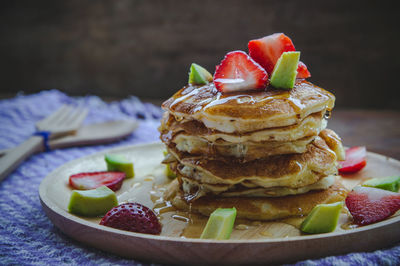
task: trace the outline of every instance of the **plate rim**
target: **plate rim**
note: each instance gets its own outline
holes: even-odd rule
[[[45,209],[46,208],[61,217],[66,218],[72,222],[91,227],[91,228],[102,231],[106,231],[110,233],[149,240],[156,240],[170,242],[196,243],[201,244],[208,244],[212,243],[213,245],[226,244],[261,244],[287,242],[311,241],[317,239],[338,237],[344,235],[349,235],[356,234],[397,223],[400,223],[400,215],[380,222],[360,227],[339,232],[335,232],[319,234],[307,235],[266,239],[249,239],[227,240],[198,239],[194,238],[187,238],[166,236],[154,235],[125,231],[104,226],[90,222],[78,216],[72,214],[52,203],[45,193],[47,183],[51,182],[51,178],[60,170],[76,163],[80,160],[98,156],[107,153],[133,149],[145,146],[160,146],[164,144],[158,140],[154,142],[150,142],[128,145],[106,149],[71,160],[59,166],[44,177],[39,186],[39,198],[43,209],[47,217],[54,225],[58,227],[50,218]],[[391,157],[376,153],[367,151],[367,155],[373,156],[400,164],[400,161]]]

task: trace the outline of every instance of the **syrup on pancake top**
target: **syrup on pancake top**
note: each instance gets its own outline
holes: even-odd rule
[[[302,79],[296,81],[294,88],[289,91],[275,88],[269,85],[265,90],[251,91],[240,91],[225,93],[218,91],[213,83],[205,85],[194,85],[190,84],[179,91],[167,101],[163,103],[162,107],[179,119],[187,119],[201,121],[206,126],[211,129],[215,129],[225,133],[254,131],[260,129],[286,126],[295,124],[302,120],[310,114],[332,109],[334,105],[335,97],[329,92]]]
[[[339,137],[331,130],[327,129],[327,116],[333,109],[335,98],[331,93],[305,80],[311,75],[305,64],[299,61],[299,52],[295,52],[292,41],[285,34],[275,34],[249,42],[249,55],[242,51],[234,51],[227,54],[212,76],[203,68],[190,68],[189,83],[161,105],[165,111],[160,127],[161,139],[166,145],[168,153],[164,161],[177,176],[167,191],[166,196],[176,208],[208,215],[217,208],[237,208],[237,217],[257,220],[270,220],[308,214],[315,205],[343,200],[346,192],[336,177],[337,173],[337,160],[344,159],[344,151]]]

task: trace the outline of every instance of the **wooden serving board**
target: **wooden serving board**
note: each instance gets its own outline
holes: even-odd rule
[[[129,258],[162,263],[185,264],[220,264],[287,263],[302,260],[359,251],[370,251],[392,245],[400,239],[400,216],[396,215],[382,222],[362,227],[351,226],[347,213],[341,215],[337,229],[332,233],[312,235],[302,235],[298,228],[303,218],[286,219],[282,221],[264,222],[237,220],[230,240],[219,241],[213,240],[202,240],[198,238],[208,217],[177,211],[162,199],[162,195],[169,182],[164,173],[165,166],[161,164],[164,147],[160,142],[126,147],[109,150],[72,161],[60,167],[47,176],[42,182],[39,189],[40,199],[44,210],[51,221],[64,233],[77,240],[93,247]],[[106,170],[104,159],[104,153],[116,153],[123,154],[134,161],[135,178],[126,180],[117,194],[119,203],[131,201],[140,203],[154,209],[158,215],[163,226],[162,235],[156,236],[123,231],[99,225],[100,218],[86,218],[67,213],[67,207],[72,190],[68,183],[69,176],[74,173]],[[366,167],[357,174],[341,180],[350,189],[366,178],[400,175],[400,162],[378,154],[368,153]]]

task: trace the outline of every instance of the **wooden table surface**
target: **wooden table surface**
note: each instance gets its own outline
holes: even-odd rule
[[[366,146],[368,151],[379,153],[400,160],[400,112],[383,110],[379,111],[373,110],[341,110],[334,109],[328,123],[328,128],[333,129],[342,139],[344,146]]]

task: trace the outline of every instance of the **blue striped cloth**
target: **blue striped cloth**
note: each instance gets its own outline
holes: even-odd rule
[[[62,264],[85,265],[130,265],[134,264],[141,265],[142,263],[126,259],[85,246],[71,239],[54,227],[41,208],[38,195],[39,184],[47,174],[68,161],[112,147],[156,141],[159,135],[157,129],[162,112],[159,108],[150,104],[144,104],[135,97],[131,97],[119,102],[106,103],[96,96],[90,96],[78,98],[72,98],[56,90],[52,90],[30,95],[20,95],[12,99],[0,101],[0,149],[13,147],[26,139],[35,132],[34,123],[48,115],[65,103],[89,107],[90,112],[84,123],[100,122],[109,120],[137,118],[140,122],[139,128],[133,132],[130,137],[113,144],[55,150],[39,154],[32,157],[25,162],[0,184],[0,265],[58,265]],[[342,256],[330,257],[318,260],[298,262],[299,265],[400,265],[400,245],[390,249],[367,253],[355,253]]]

